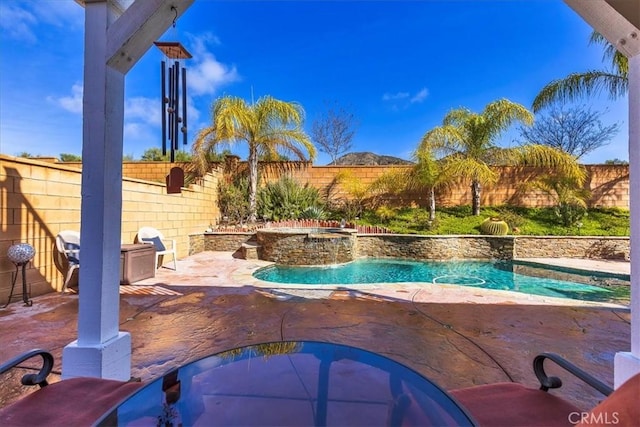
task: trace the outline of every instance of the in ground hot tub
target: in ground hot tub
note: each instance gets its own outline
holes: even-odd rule
[[[356,240],[357,230],[348,228],[267,228],[257,230],[257,242],[260,247],[260,259],[286,265],[327,265],[344,263],[352,261],[356,258]]]

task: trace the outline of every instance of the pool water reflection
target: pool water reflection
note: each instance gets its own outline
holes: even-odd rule
[[[629,276],[591,272],[587,273],[576,270],[546,267],[533,263],[514,261],[472,261],[468,260],[436,261],[413,261],[393,259],[371,259],[367,258],[340,265],[303,267],[295,266],[273,265],[257,270],[253,276],[264,281],[289,284],[325,284],[366,286],[368,284],[416,282],[432,285],[450,284],[488,289],[504,290],[536,295],[575,299],[587,301],[606,302],[629,305]]]

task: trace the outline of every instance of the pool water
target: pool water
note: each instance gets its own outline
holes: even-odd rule
[[[258,279],[271,282],[290,284],[311,284],[360,285],[384,283],[419,282],[432,285],[450,284],[488,289],[504,290],[544,296],[577,299],[587,301],[612,302],[627,305],[629,301],[629,279],[623,276],[571,271],[564,269],[541,268],[528,263],[520,263],[516,261],[411,261],[391,259],[373,259],[367,258],[340,265],[308,267],[273,265],[257,270],[253,275]]]

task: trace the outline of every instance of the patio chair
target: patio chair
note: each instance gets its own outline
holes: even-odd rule
[[[517,383],[498,383],[448,391],[462,404],[481,426],[546,426],[598,425],[613,424],[623,426],[639,425],[640,419],[640,406],[637,401],[640,394],[640,374],[636,375],[614,391],[613,389],[555,353],[544,353],[535,357],[533,364],[534,372],[540,383],[540,389],[529,388]],[[548,389],[559,388],[563,384],[559,377],[546,375],[543,364],[545,360],[550,360],[600,392],[607,397],[598,405],[590,411],[584,411],[554,394],[548,393]]]
[[[80,267],[80,233],[73,230],[62,230],[56,237],[56,248],[64,257],[68,261],[68,266],[63,285],[62,292],[66,292],[74,271]]]
[[[156,250],[155,265],[155,269],[157,269],[159,257],[164,255],[171,254],[173,257],[174,270],[177,271],[176,256],[176,243],[175,239],[165,239],[160,231],[152,227],[143,227],[138,230],[136,238],[136,242],[140,243],[153,244]],[[168,248],[167,243],[171,242]]]
[[[39,349],[35,349],[20,355],[0,365],[0,375],[14,368],[20,368],[20,364],[34,357],[42,356],[42,366],[38,373],[30,373],[23,376],[20,382],[26,386],[32,386],[39,385],[39,389],[0,409],[0,425],[7,426],[34,426],[38,425],[59,426],[66,425],[70,426],[93,425],[103,414],[135,392],[144,384],[139,381],[121,381],[98,378],[80,377],[59,381],[49,385],[47,379],[54,365],[54,358],[49,352]]]

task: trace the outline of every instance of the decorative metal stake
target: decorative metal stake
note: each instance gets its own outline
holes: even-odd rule
[[[183,145],[187,145],[187,105],[186,82],[186,69],[180,66],[179,59],[189,59],[193,56],[178,42],[163,42],[157,41],[153,43],[164,53],[167,58],[174,60],[173,64],[167,65],[166,61],[161,61],[162,135],[162,154],[166,156],[168,144],[170,155],[170,160],[173,164],[175,160],[175,153],[178,149],[179,134],[182,133],[183,137]]]

